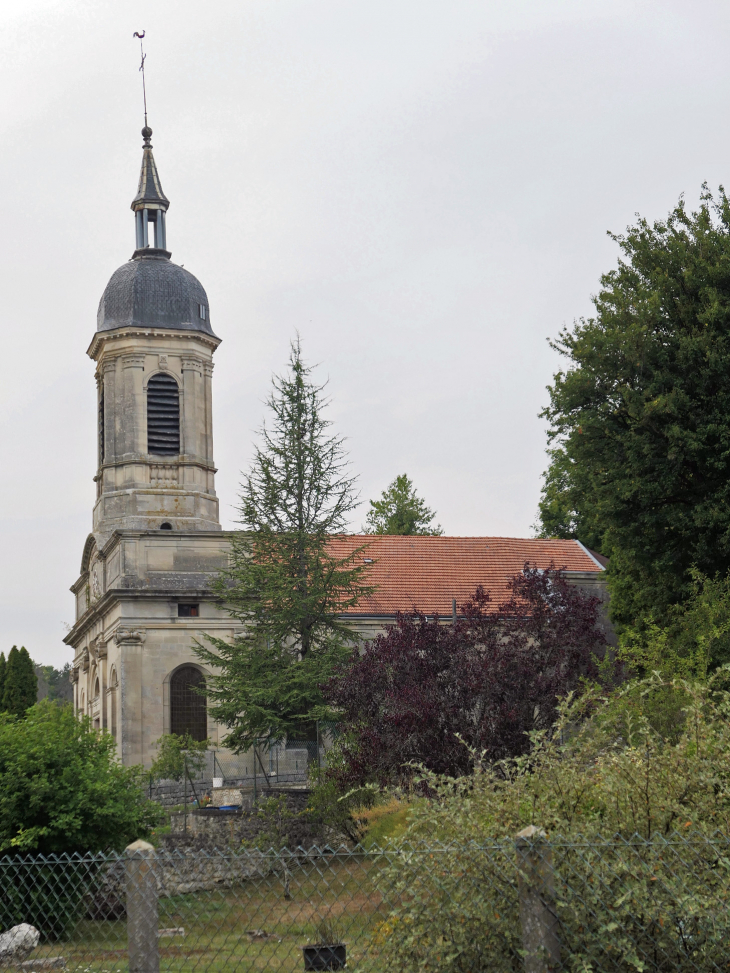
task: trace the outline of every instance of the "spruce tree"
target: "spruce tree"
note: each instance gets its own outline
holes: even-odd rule
[[[230,729],[225,745],[241,752],[263,737],[280,740],[313,720],[330,714],[320,688],[340,662],[349,656],[354,636],[339,617],[372,589],[367,585],[361,548],[342,558],[332,552],[331,536],[343,532],[357,503],[354,478],[350,475],[342,438],[333,434],[324,413],[327,403],[322,386],[313,383],[298,340],[292,344],[288,374],[273,377],[273,390],[267,402],[271,415],[270,426],[264,423],[250,472],[244,478],[239,511],[244,530],[233,534],[230,565],[214,585],[230,614],[244,625],[244,634],[229,642],[209,636],[210,649],[200,645],[196,651],[203,662],[216,668],[220,674],[209,679],[206,691],[214,717]]]
[[[7,664],[4,652],[0,652],[0,711],[3,711],[3,702],[5,681]]]
[[[435,514],[417,494],[410,478],[404,474],[397,477],[382,494],[380,500],[370,501],[370,509],[366,517],[365,533],[399,535],[442,535],[444,530],[438,525],[432,525]]]
[[[34,664],[24,646],[19,650],[13,645],[8,656],[5,673],[2,702],[2,710],[19,717],[24,716],[28,708],[37,702],[37,680]]]

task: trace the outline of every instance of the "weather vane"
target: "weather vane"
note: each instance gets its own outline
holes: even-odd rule
[[[144,30],[140,32],[134,32],[133,36],[139,39],[140,43],[141,61],[139,70],[142,75],[143,91],[145,126],[147,128],[147,111],[146,98],[145,75],[145,63],[146,55],[143,50],[143,41],[146,32]]]

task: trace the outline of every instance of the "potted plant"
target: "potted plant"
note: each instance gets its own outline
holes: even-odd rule
[[[304,967],[306,971],[313,970],[336,970],[343,969],[346,964],[346,947],[337,934],[331,923],[323,920],[318,925],[316,931],[318,942],[303,947],[304,961]]]

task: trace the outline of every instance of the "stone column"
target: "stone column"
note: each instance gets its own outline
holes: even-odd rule
[[[146,429],[145,425],[146,415],[143,384],[144,355],[122,355],[123,372],[123,394],[121,406],[117,413],[121,418],[121,433],[123,444],[122,451],[125,456],[136,455],[146,452]]]
[[[139,839],[127,847],[126,884],[126,902],[129,964],[129,973],[159,973],[158,918],[158,893],[155,872],[156,852],[153,846]]]
[[[202,370],[202,362],[198,357],[190,355],[184,355],[181,362],[183,381],[183,399],[182,406],[183,436],[184,442],[183,451],[188,457],[198,460],[203,456],[204,431],[202,427],[204,411],[203,407],[201,382]]]
[[[547,973],[560,968],[559,923],[556,912],[552,851],[543,830],[531,825],[517,834],[516,843],[520,916],[524,953],[525,973]]]
[[[116,419],[118,411],[117,404],[116,373],[117,358],[105,358],[101,364],[101,371],[104,394],[104,425],[105,447],[105,462],[114,462],[117,457],[117,436]]]
[[[98,669],[100,681],[100,706],[101,728],[108,730],[109,726],[107,692],[107,664],[108,650],[103,636],[98,636],[97,643]]]
[[[212,377],[214,365],[212,361],[204,363],[204,402],[205,406],[204,413],[204,426],[205,430],[204,453],[206,464],[210,467],[214,466],[213,449],[212,397]],[[209,481],[207,485],[207,489],[212,492],[213,488],[213,473],[208,473]]]

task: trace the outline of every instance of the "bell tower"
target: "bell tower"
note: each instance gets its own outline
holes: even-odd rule
[[[219,727],[207,714],[205,697],[198,692],[209,674],[199,662],[194,647],[209,634],[230,640],[237,625],[220,610],[209,583],[228,562],[228,539],[220,526],[214,479],[212,404],[213,355],[221,341],[212,330],[208,298],[202,284],[184,268],[172,262],[167,245],[166,218],[170,203],[163,191],[145,118],[140,179],[131,207],[134,214],[136,246],[130,259],[112,274],[99,303],[96,331],[87,352],[96,364],[97,402],[97,456],[92,531],[84,544],[79,577],[71,587],[76,603],[76,621],[64,641],[74,649],[72,676],[76,712],[88,716],[94,727],[114,735],[123,764],[152,763],[159,738],[168,732],[189,733],[196,739],[219,740]]]
[[[116,528],[220,529],[214,482],[211,387],[214,351],[220,343],[211,328],[208,298],[200,282],[182,267],[172,263],[167,244],[166,214],[170,204],[163,192],[152,149],[152,131],[146,124],[142,131],[143,155],[138,190],[131,206],[135,216],[136,248],[130,260],[112,275],[99,304],[96,333],[87,352],[97,363],[98,409],[98,442],[97,499],[94,511],[94,532],[106,536]]]

